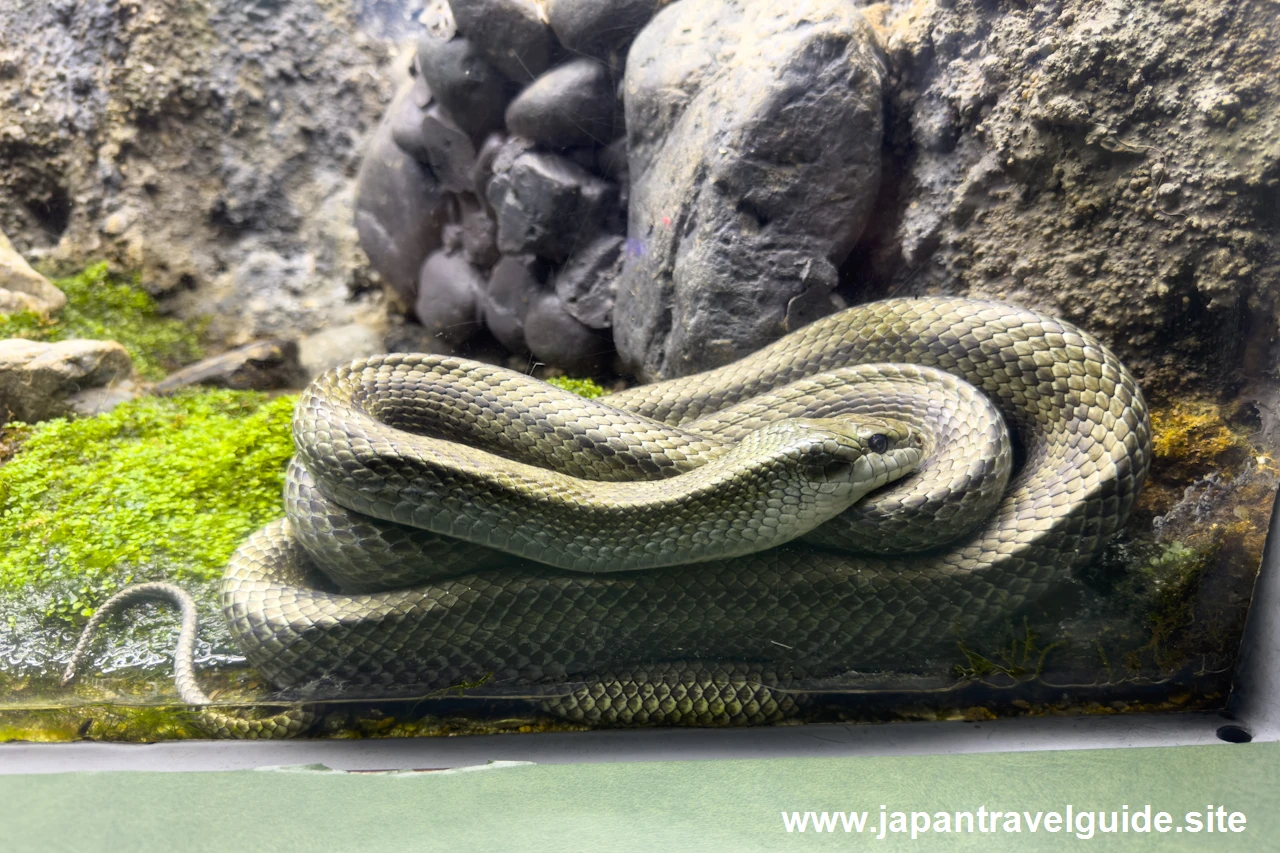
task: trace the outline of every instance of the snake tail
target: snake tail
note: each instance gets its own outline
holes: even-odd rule
[[[195,676],[194,651],[199,621],[195,600],[182,588],[168,582],[151,582],[126,587],[109,598],[99,607],[86,625],[62,677],[61,684],[67,686],[75,679],[78,669],[89,656],[90,648],[100,626],[115,613],[145,601],[158,600],[170,602],[180,609],[181,625],[175,650],[175,683],[180,697],[184,703],[197,709],[196,724],[214,738],[273,739],[293,737],[307,728],[314,719],[314,714],[302,708],[294,708],[264,717],[255,718],[225,713],[210,707],[213,703],[200,687]]]

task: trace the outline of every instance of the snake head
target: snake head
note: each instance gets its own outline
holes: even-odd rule
[[[813,440],[808,449],[812,456],[807,462],[808,475],[824,493],[848,497],[851,504],[866,494],[913,471],[923,459],[925,447],[924,436],[920,431],[901,421],[885,418],[849,417],[824,419],[797,419],[793,422],[807,431]]]

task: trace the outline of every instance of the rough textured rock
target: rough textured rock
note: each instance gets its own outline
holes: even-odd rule
[[[508,159],[505,151],[499,153],[494,165],[494,174],[488,185],[487,197],[496,214],[498,248],[505,253],[529,252],[554,261],[564,261],[578,244],[590,239],[609,222],[617,208],[617,189],[615,185],[596,176],[569,160],[550,153],[535,151],[522,151]]]
[[[66,305],[66,296],[46,278],[35,271],[15,249],[4,233],[0,231],[0,315],[28,311],[43,315],[55,313]]]
[[[32,422],[71,415],[75,412],[71,397],[89,390],[128,381],[132,373],[132,362],[124,347],[113,341],[75,340],[47,343],[16,339],[0,340],[0,418]]]
[[[484,277],[460,254],[439,250],[427,258],[421,269],[415,313],[421,325],[444,344],[456,346],[471,337],[480,327],[478,300],[485,287]]]
[[[525,318],[525,336],[528,347],[538,361],[578,375],[593,375],[599,372],[612,356],[613,348],[607,336],[590,328],[572,316],[555,293],[545,291],[534,300]]]
[[[506,112],[506,125],[509,132],[552,147],[568,147],[578,145],[604,144],[613,138],[616,108],[615,80],[608,67],[599,62],[585,58],[570,61],[545,73],[527,87],[511,102]]]
[[[623,237],[610,235],[598,238],[575,252],[553,278],[553,287],[568,314],[592,329],[605,329],[611,326],[618,278],[622,269],[624,241]]]
[[[617,64],[633,38],[661,7],[671,0],[544,0],[547,18],[552,29],[560,42],[574,52]]]
[[[525,82],[536,77],[548,68],[555,57],[557,46],[551,30],[542,19],[535,0],[449,0],[459,32],[473,42],[498,69],[511,80]]]
[[[901,173],[894,191],[882,199],[864,251],[846,271],[850,282],[879,282],[877,288],[847,291],[861,300],[891,293],[956,292],[1023,303],[1066,318],[1102,336],[1136,372],[1147,391],[1229,393],[1268,362],[1280,321],[1280,264],[1276,209],[1280,174],[1280,53],[1276,49],[1276,6],[1259,0],[1225,3],[1131,3],[1120,0],[1071,0],[1023,5],[957,0],[953,3],[892,4],[881,21],[890,72],[887,148]]]
[[[299,348],[297,342],[281,340],[255,342],[200,361],[171,374],[155,385],[153,391],[160,394],[169,393],[180,388],[195,386],[225,388],[237,390],[269,390],[298,387],[301,383],[302,369],[299,360]]]
[[[444,40],[427,31],[419,38],[417,53],[418,70],[433,94],[458,124],[476,139],[482,139],[486,134],[502,128],[504,111],[511,95],[512,84],[487,61],[470,40],[460,37]]]
[[[376,131],[360,169],[357,185],[355,220],[361,244],[373,267],[393,289],[406,306],[411,306],[415,298],[418,272],[425,257],[440,246],[440,232],[444,219],[442,189],[433,174],[394,142],[391,122],[404,102],[412,98],[412,84],[404,84],[388,112],[388,118]]]
[[[861,232],[877,194],[881,160],[883,68],[872,29],[857,9],[842,0],[797,0],[784,4],[749,3],[744,0],[708,0],[697,3],[677,3],[661,11],[634,41],[628,58],[624,89],[630,165],[629,238],[636,250],[628,253],[613,318],[616,344],[624,360],[644,379],[683,375],[727,363],[834,309],[837,270]]]
[[[286,331],[290,337],[354,319],[379,303],[352,225],[353,179],[367,139],[394,86],[394,49],[387,40],[405,32],[405,3],[382,0],[272,0],[264,2],[166,0],[0,3],[0,42],[14,50],[9,73],[0,74],[0,227],[29,259],[71,271],[99,258],[140,274],[148,289],[171,295],[168,306],[185,317],[211,316],[210,334],[233,346]],[[249,272],[245,265],[274,272],[270,278]]]

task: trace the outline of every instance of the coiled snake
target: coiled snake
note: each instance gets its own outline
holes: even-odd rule
[[[1151,429],[1145,402],[1132,376],[1104,345],[1068,323],[1009,305],[953,297],[873,302],[821,319],[742,360],[715,370],[584,401],[512,372],[444,356],[380,356],[325,374],[302,396],[293,421],[297,453],[285,488],[288,518],[256,532],[234,555],[223,578],[222,610],[247,660],[277,687],[334,689],[356,696],[406,695],[479,681],[515,687],[556,713],[593,723],[703,723],[774,721],[795,709],[787,687],[845,672],[917,665],[959,640],[980,638],[1053,589],[1071,567],[1090,559],[1121,526],[1148,471]],[[217,733],[250,736],[292,735],[306,718],[295,711],[256,721],[209,711],[205,719]],[[171,584],[126,589],[95,614],[67,671],[70,678],[99,622],[115,607],[148,595],[183,599]],[[180,647],[179,685],[185,702],[206,704],[191,675],[189,637]],[[898,476],[904,479],[847,509],[860,495]],[[1006,423],[1023,455],[1014,472]]]

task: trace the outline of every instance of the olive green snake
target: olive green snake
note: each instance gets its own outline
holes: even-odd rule
[[[304,392],[294,416],[295,457],[285,486],[287,517],[253,534],[230,560],[222,584],[222,611],[246,659],[272,684],[297,696],[405,696],[481,682],[539,702],[555,714],[595,724],[699,724],[771,722],[795,712],[794,687],[847,672],[918,667],[958,641],[981,639],[1048,594],[1120,529],[1145,478],[1151,457],[1151,426],[1141,390],[1121,362],[1093,336],[1047,315],[995,302],[933,297],[884,300],[830,314],[734,364],[586,401],[516,373],[448,356],[375,356],[325,374]],[[66,670],[69,680],[101,621],[115,608],[146,597],[169,597],[185,609],[177,676],[184,703],[206,705],[190,663],[196,615],[179,587],[158,582],[124,590],[97,610]],[[295,734],[307,720],[297,709],[256,721],[208,709],[208,727],[217,733],[253,737]]]

